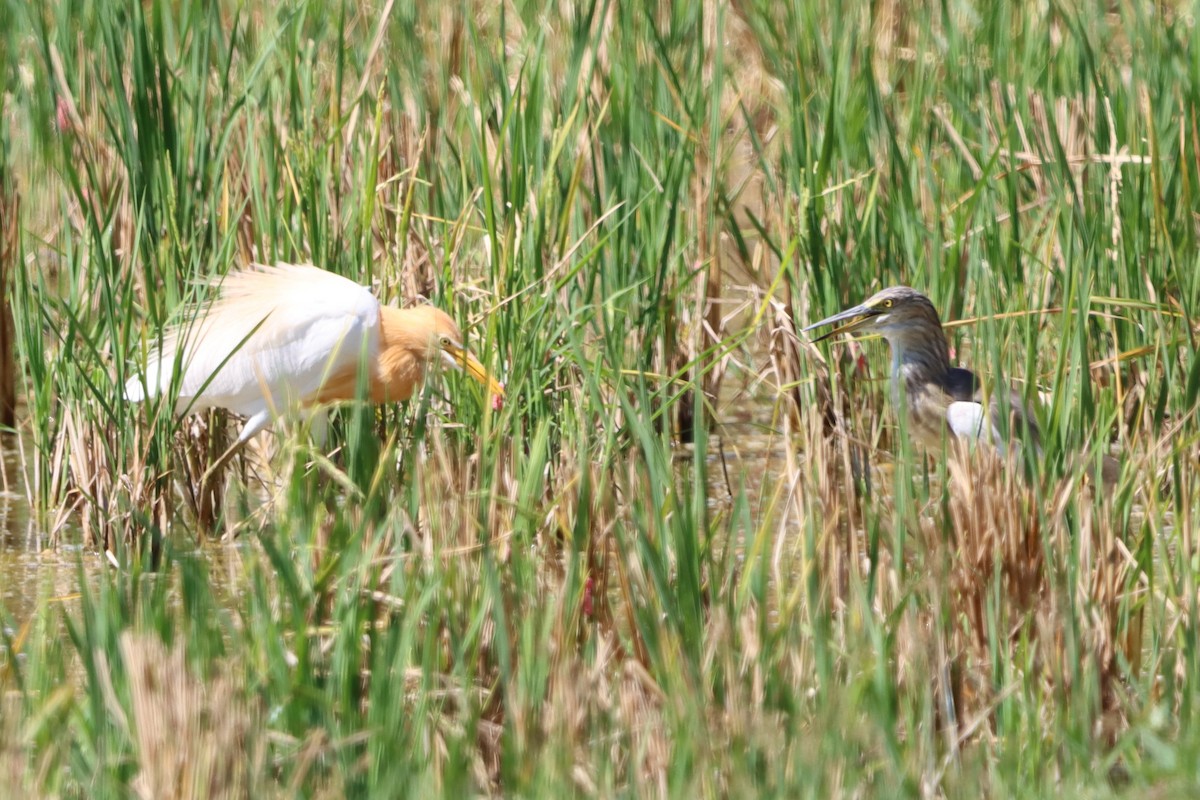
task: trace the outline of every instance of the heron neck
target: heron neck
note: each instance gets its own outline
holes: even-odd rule
[[[950,368],[949,352],[944,335],[939,327],[935,330],[922,331],[919,336],[887,336],[892,352],[892,375],[894,392],[899,393],[902,387],[910,394],[931,384],[942,385]]]

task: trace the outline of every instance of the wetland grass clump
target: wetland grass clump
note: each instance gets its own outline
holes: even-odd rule
[[[131,787],[140,798],[187,797],[236,798],[256,795],[263,783],[265,731],[258,714],[248,707],[245,689],[216,674],[202,680],[193,674],[181,647],[170,650],[155,636],[139,636],[127,631],[118,640],[123,668],[128,676],[132,715],[125,720],[136,747],[139,769]]]
[[[10,289],[13,276],[19,267],[21,256],[19,228],[20,202],[8,162],[6,137],[0,136],[0,424],[9,430],[15,426],[17,403],[17,375],[15,357],[15,336]],[[0,100],[0,118],[4,117],[4,105]]]
[[[1194,197],[1200,178],[1193,120],[1200,102],[1190,18],[1181,7],[1118,4],[1105,15],[1031,4],[974,9],[885,3],[492,5],[130,3],[97,0],[16,9],[0,32],[0,156],[22,202],[4,214],[21,410],[12,444],[32,513],[56,538],[16,613],[0,599],[0,786],[48,795],[326,797],[510,795],[1061,796],[1197,791],[1196,552],[1199,363],[1189,322],[1200,307]],[[504,369],[506,404],[495,409],[461,375],[441,375],[404,406],[339,405],[320,445],[302,423],[283,424],[204,484],[239,423],[219,412],[177,420],[168,401],[133,408],[120,399],[131,370],[230,268],[273,261],[310,262],[371,287],[387,303],[431,301],[456,318],[477,356]],[[1026,465],[915,451],[887,401],[885,347],[843,341],[824,358],[795,332],[886,285],[919,286],[948,319],[956,359],[1038,396],[1045,457]],[[1111,490],[1089,485],[1088,465],[1115,452],[1124,466]]]

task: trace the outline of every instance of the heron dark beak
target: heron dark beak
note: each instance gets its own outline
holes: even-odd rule
[[[870,323],[877,316],[883,313],[882,311],[864,304],[860,304],[803,328],[804,333],[827,325],[836,325],[833,329],[812,340],[814,343],[819,342],[841,333],[849,333],[859,329]]]

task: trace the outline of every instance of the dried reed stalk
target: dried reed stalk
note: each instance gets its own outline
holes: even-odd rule
[[[11,276],[17,268],[20,255],[18,219],[20,199],[2,158],[0,158],[0,426],[12,428],[15,423],[17,396],[17,385],[14,355],[14,321],[8,292]]]
[[[132,735],[138,749],[139,769],[132,786],[140,798],[236,798],[256,796],[255,789],[263,769],[263,736],[256,713],[248,707],[232,681],[221,676],[205,682],[191,674],[182,647],[167,648],[159,639],[127,632],[121,636],[120,649],[130,687],[132,702]]]
[[[32,754],[20,742],[19,722],[23,716],[19,692],[5,692],[0,698],[0,797],[24,797],[31,796],[32,786],[30,780]]]
[[[948,481],[950,538],[942,542],[936,533],[926,542],[933,552],[944,547],[947,575],[934,578],[948,587],[950,632],[945,654],[939,659],[952,679],[955,717],[961,722],[994,712],[991,669],[1024,641],[1034,648],[1046,686],[1064,697],[1084,672],[1090,671],[1098,686],[1104,736],[1113,735],[1121,716],[1117,650],[1124,647],[1121,620],[1127,592],[1128,563],[1121,558],[1113,521],[1082,490],[1080,476],[1066,476],[1042,496],[1025,481],[1014,456],[1004,459],[982,448],[972,452],[956,443],[950,456]]]

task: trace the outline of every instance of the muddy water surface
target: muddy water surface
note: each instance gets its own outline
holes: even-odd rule
[[[52,548],[49,536],[31,512],[21,480],[21,469],[16,452],[10,446],[4,456],[5,488],[0,488],[0,625],[13,637],[44,607],[61,608],[69,613],[78,608],[81,578],[92,584],[113,567],[104,555],[79,546],[77,533],[67,532],[66,542]],[[771,422],[777,418],[773,400],[762,392],[748,392],[746,385],[726,380],[719,410],[720,422],[709,437],[708,470],[709,504],[714,513],[728,510],[733,499],[744,491],[755,525],[761,525],[760,512],[778,502],[787,459],[783,439]],[[209,544],[182,557],[204,558],[217,596],[230,602],[246,581],[241,552],[254,544],[248,539],[231,545]],[[676,457],[683,463],[692,457],[691,447],[681,447]],[[0,640],[0,662],[5,646]]]

